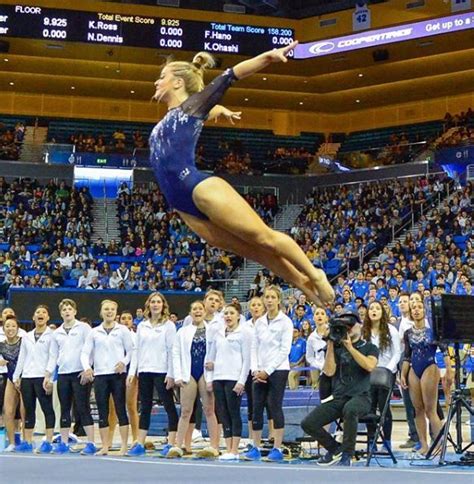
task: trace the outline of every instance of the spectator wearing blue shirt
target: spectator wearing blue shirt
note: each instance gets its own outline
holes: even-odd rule
[[[402,292],[409,292],[409,290],[408,281],[405,280],[403,276],[403,274],[399,273],[396,277],[396,283],[399,291],[399,295]]]
[[[295,309],[291,318],[294,328],[299,330],[301,327],[302,322],[306,319],[307,319],[306,314],[306,309],[304,305],[298,304]]]
[[[289,353],[290,371],[288,377],[289,388],[293,390],[297,389],[299,385],[299,379],[301,372],[292,370],[294,368],[304,366],[305,362],[306,348],[306,340],[300,336],[300,332],[295,328],[293,331],[293,339],[290,354]]]
[[[311,306],[307,301],[306,295],[304,294],[300,294],[298,298],[298,305],[302,305],[305,309],[305,317],[308,319],[312,320],[313,318],[313,311]]]
[[[352,290],[356,298],[364,298],[366,295],[369,289],[369,284],[368,282],[364,280],[364,274],[360,271],[357,276],[357,278],[352,287]]]
[[[380,301],[382,297],[388,297],[388,292],[385,286],[385,281],[383,278],[379,278],[376,285],[377,289],[376,294],[376,298],[379,302]]]
[[[398,286],[393,286],[389,288],[389,296],[387,302],[391,309],[391,315],[396,317],[397,319],[401,316],[399,308],[399,299],[398,295],[399,293]]]
[[[345,280],[343,276],[338,276],[337,280],[337,284],[334,287],[336,298],[336,299],[342,297],[342,293],[345,285],[346,285]]]
[[[134,319],[133,320],[133,324],[138,327],[139,324],[145,319],[143,310],[142,308],[138,308],[136,311],[136,315]]]
[[[344,308],[344,312],[356,312],[357,308],[355,303],[353,299],[351,291],[347,289],[345,289],[343,293],[342,304],[343,302]]]
[[[435,265],[435,268],[430,271],[428,275],[429,275],[429,279],[430,285],[431,288],[435,286],[438,275],[443,273],[443,266],[442,262],[437,261]]]

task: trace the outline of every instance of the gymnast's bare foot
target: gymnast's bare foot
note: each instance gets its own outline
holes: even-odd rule
[[[99,456],[109,455],[108,454],[109,448],[107,447],[103,447],[94,455]]]

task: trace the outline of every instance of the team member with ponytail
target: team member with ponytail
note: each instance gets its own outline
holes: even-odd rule
[[[250,368],[252,337],[252,331],[240,324],[240,307],[235,304],[229,304],[224,309],[224,316],[225,328],[215,333],[207,359],[206,368],[210,371],[207,383],[209,391],[213,389],[219,420],[222,424],[224,437],[226,441],[227,453],[221,456],[219,460],[239,460],[239,454],[238,450],[242,432],[242,422],[240,413],[241,399]]]
[[[374,344],[379,350],[379,354],[377,366],[388,369],[392,375],[392,387],[395,381],[396,375],[401,354],[401,347],[399,334],[397,329],[389,323],[389,318],[382,304],[378,301],[374,301],[369,304],[365,320],[363,325],[362,334],[363,339]],[[377,407],[381,413],[383,409],[387,398],[387,394],[392,392],[392,388],[388,390],[371,387],[371,413],[376,414]],[[391,439],[393,422],[391,410],[389,404],[383,429],[385,440],[384,445],[391,450]],[[367,424],[369,440],[373,440],[375,433],[375,424]]]
[[[45,417],[46,431],[46,438],[37,450],[38,453],[52,453],[52,441],[55,424],[55,417],[52,396],[52,386],[46,391],[43,387],[43,381],[49,357],[49,350],[53,331],[47,326],[50,319],[48,306],[43,305],[37,306],[33,315],[33,321],[35,325],[35,329],[27,333],[22,339],[18,361],[13,378],[16,388],[20,390],[25,410],[24,441],[15,447],[15,452],[33,452],[33,433],[36,421],[36,404],[38,400]]]
[[[43,387],[46,392],[51,392],[52,386],[52,375],[58,367],[57,390],[61,408],[61,441],[54,449],[55,453],[64,454],[69,452],[68,440],[71,423],[71,410],[73,399],[88,441],[81,453],[85,455],[94,455],[97,449],[94,444],[94,432],[89,400],[89,392],[90,382],[84,374],[81,362],[81,352],[86,339],[91,331],[90,325],[76,320],[77,308],[76,303],[70,299],[63,299],[59,304],[59,310],[63,323],[53,334],[51,339],[48,362],[43,383]]]
[[[126,394],[126,404],[132,435],[132,440],[135,444],[138,439],[139,416],[138,415],[138,380],[134,379],[129,385],[127,381]],[[126,327],[129,331],[135,349],[137,345],[137,335],[134,331],[133,326],[133,314],[128,309],[121,312],[119,319],[119,323]],[[111,446],[112,444],[116,426],[118,422],[114,404],[112,396],[109,401],[109,440]]]
[[[437,346],[443,352],[446,365],[446,379],[450,386],[454,380],[449,356],[447,350],[447,346],[439,344],[434,341],[433,333],[428,322],[425,317],[425,309],[424,304],[420,299],[410,297],[410,319],[414,322],[414,326],[406,331],[404,337],[404,360],[401,375],[401,388],[408,388],[415,410],[415,419],[417,430],[421,445],[419,453],[424,456],[428,451],[426,418],[429,422],[434,439],[441,430],[442,422],[437,412],[438,396],[438,385],[440,377],[435,357]]]
[[[176,443],[176,433],[178,425],[178,415],[174,401],[173,348],[176,335],[175,324],[169,320],[169,305],[162,293],[154,292],[146,299],[144,314],[145,318],[138,327],[137,334],[137,343],[133,354],[128,377],[128,385],[134,384],[138,377],[139,393],[141,405],[140,412],[138,441],[129,451],[126,455],[133,456],[145,455],[145,441],[150,425],[150,419],[153,401],[153,392],[155,388],[168,416],[168,443],[162,451],[161,455],[166,456],[168,452]]]
[[[258,319],[264,315],[265,309],[262,298],[258,296],[254,296],[249,302],[248,308],[251,316],[251,318],[246,321],[246,327],[252,331],[252,338],[255,337],[255,326]],[[249,432],[249,436],[252,440],[253,438],[253,376],[251,370],[245,384],[245,391],[247,398],[248,424]],[[267,407],[267,418],[269,430],[269,437],[272,438],[273,427],[273,423]]]
[[[253,434],[254,446],[243,455],[249,460],[258,460],[261,456],[260,449],[261,437],[263,426],[263,412],[266,403],[270,409],[274,424],[274,447],[267,457],[269,461],[283,461],[283,455],[280,448],[283,440],[284,430],[283,398],[290,367],[289,362],[289,354],[291,350],[293,327],[292,321],[280,310],[281,300],[281,289],[276,286],[269,286],[264,289],[263,300],[267,313],[258,320],[255,326],[255,335],[253,339],[251,368],[254,380],[253,395],[254,399],[253,410]]]
[[[248,77],[275,62],[286,62],[290,52],[298,43],[293,41],[290,45],[263,53],[251,59],[243,61],[214,79],[208,86],[204,87],[203,76],[204,70],[214,66],[214,60],[207,52],[201,52],[195,56],[192,63],[180,61],[169,62],[162,70],[160,77],[155,83],[156,90],[154,99],[167,105],[168,111],[164,118],[155,126],[150,137],[151,161],[158,183],[170,206],[177,210],[187,225],[210,244],[259,262],[315,300],[320,299],[329,303],[334,297],[334,292],[323,271],[314,267],[302,250],[290,237],[268,227],[242,197],[224,180],[215,176],[209,176],[197,170],[195,163],[195,149],[204,121],[216,119],[222,115],[231,121],[240,118],[240,112],[233,112],[217,104],[234,81]]]
[[[330,397],[331,393],[331,379],[322,372],[324,364],[327,344],[326,341],[329,331],[329,319],[326,311],[319,307],[315,309],[313,318],[317,328],[308,336],[306,351],[306,360],[308,365],[314,368],[311,372],[311,383],[313,389],[319,388],[319,392],[320,402],[323,403],[326,398]]]
[[[204,302],[196,301],[191,304],[190,313],[192,320],[192,324],[182,328],[177,334],[173,349],[173,368],[176,386],[180,388],[180,394],[181,414],[178,425],[176,445],[169,450],[167,457],[171,458],[183,456],[182,448],[196,397],[200,395],[210,437],[210,445],[198,453],[199,457],[219,457],[219,434],[218,425],[215,413],[215,405],[213,393],[207,389],[205,370],[207,343],[207,330],[204,318],[205,314]]]
[[[106,455],[110,449],[109,434],[109,400],[112,395],[118,419],[121,441],[120,455],[125,455],[127,451],[129,424],[126,409],[126,369],[133,353],[133,343],[128,329],[116,322],[117,309],[118,305],[115,301],[102,300],[100,314],[104,321],[89,333],[82,350],[81,361],[86,378],[94,381],[94,388],[99,417],[99,427],[102,444],[102,448],[96,455]]]
[[[4,421],[9,441],[9,444],[5,450],[7,452],[12,452],[15,448],[16,439],[15,428],[16,412],[21,399],[19,391],[15,387],[13,381],[13,377],[17,364],[21,346],[21,338],[19,335],[19,325],[16,317],[11,316],[4,320],[4,325],[3,325],[5,340],[0,342],[0,368],[5,368],[6,372],[3,376],[2,388],[0,390],[0,407],[4,412]],[[17,445],[21,445],[20,441]]]

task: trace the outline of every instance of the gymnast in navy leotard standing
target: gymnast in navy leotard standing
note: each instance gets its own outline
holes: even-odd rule
[[[176,209],[187,225],[210,244],[257,261],[305,293],[314,301],[331,302],[334,297],[334,292],[323,271],[314,267],[296,242],[286,235],[269,228],[241,196],[225,181],[218,177],[206,175],[198,171],[195,165],[195,147],[204,122],[223,116],[232,122],[240,117],[241,112],[233,112],[217,104],[234,81],[247,77],[275,62],[286,62],[289,54],[298,42],[294,42],[284,48],[272,50],[238,64],[233,69],[228,69],[204,88],[203,77],[204,70],[214,65],[212,57],[205,52],[197,54],[192,62],[175,61],[166,64],[155,84],[156,88],[154,99],[167,105],[169,111],[154,128],[150,137],[151,163],[160,186],[170,206]]]
[[[438,393],[438,386],[440,378],[439,370],[436,364],[435,354],[438,346],[443,353],[447,368],[446,379],[451,386],[453,377],[446,346],[436,342],[430,325],[425,316],[425,308],[422,301],[414,299],[410,304],[410,318],[415,324],[405,332],[404,339],[405,355],[401,375],[401,385],[404,389],[408,388],[415,410],[415,422],[421,445],[420,454],[424,455],[428,452],[427,431],[426,419],[428,419],[434,436],[437,436],[441,429],[442,423],[437,413]]]

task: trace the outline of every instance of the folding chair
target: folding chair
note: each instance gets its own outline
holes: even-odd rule
[[[367,444],[367,459],[366,466],[369,466],[371,460],[374,455],[389,455],[395,465],[397,462],[391,448],[386,448],[387,452],[376,451],[376,447],[377,443],[383,444],[386,439],[383,431],[383,427],[390,402],[393,389],[393,374],[386,368],[377,367],[372,372],[370,378],[371,387],[374,387],[387,390],[387,398],[380,413],[374,414],[368,414],[359,419],[359,423],[366,424],[373,424],[376,428],[373,441],[369,441],[369,437],[367,429],[364,431],[358,431],[357,435],[367,436],[366,441],[361,441]]]

